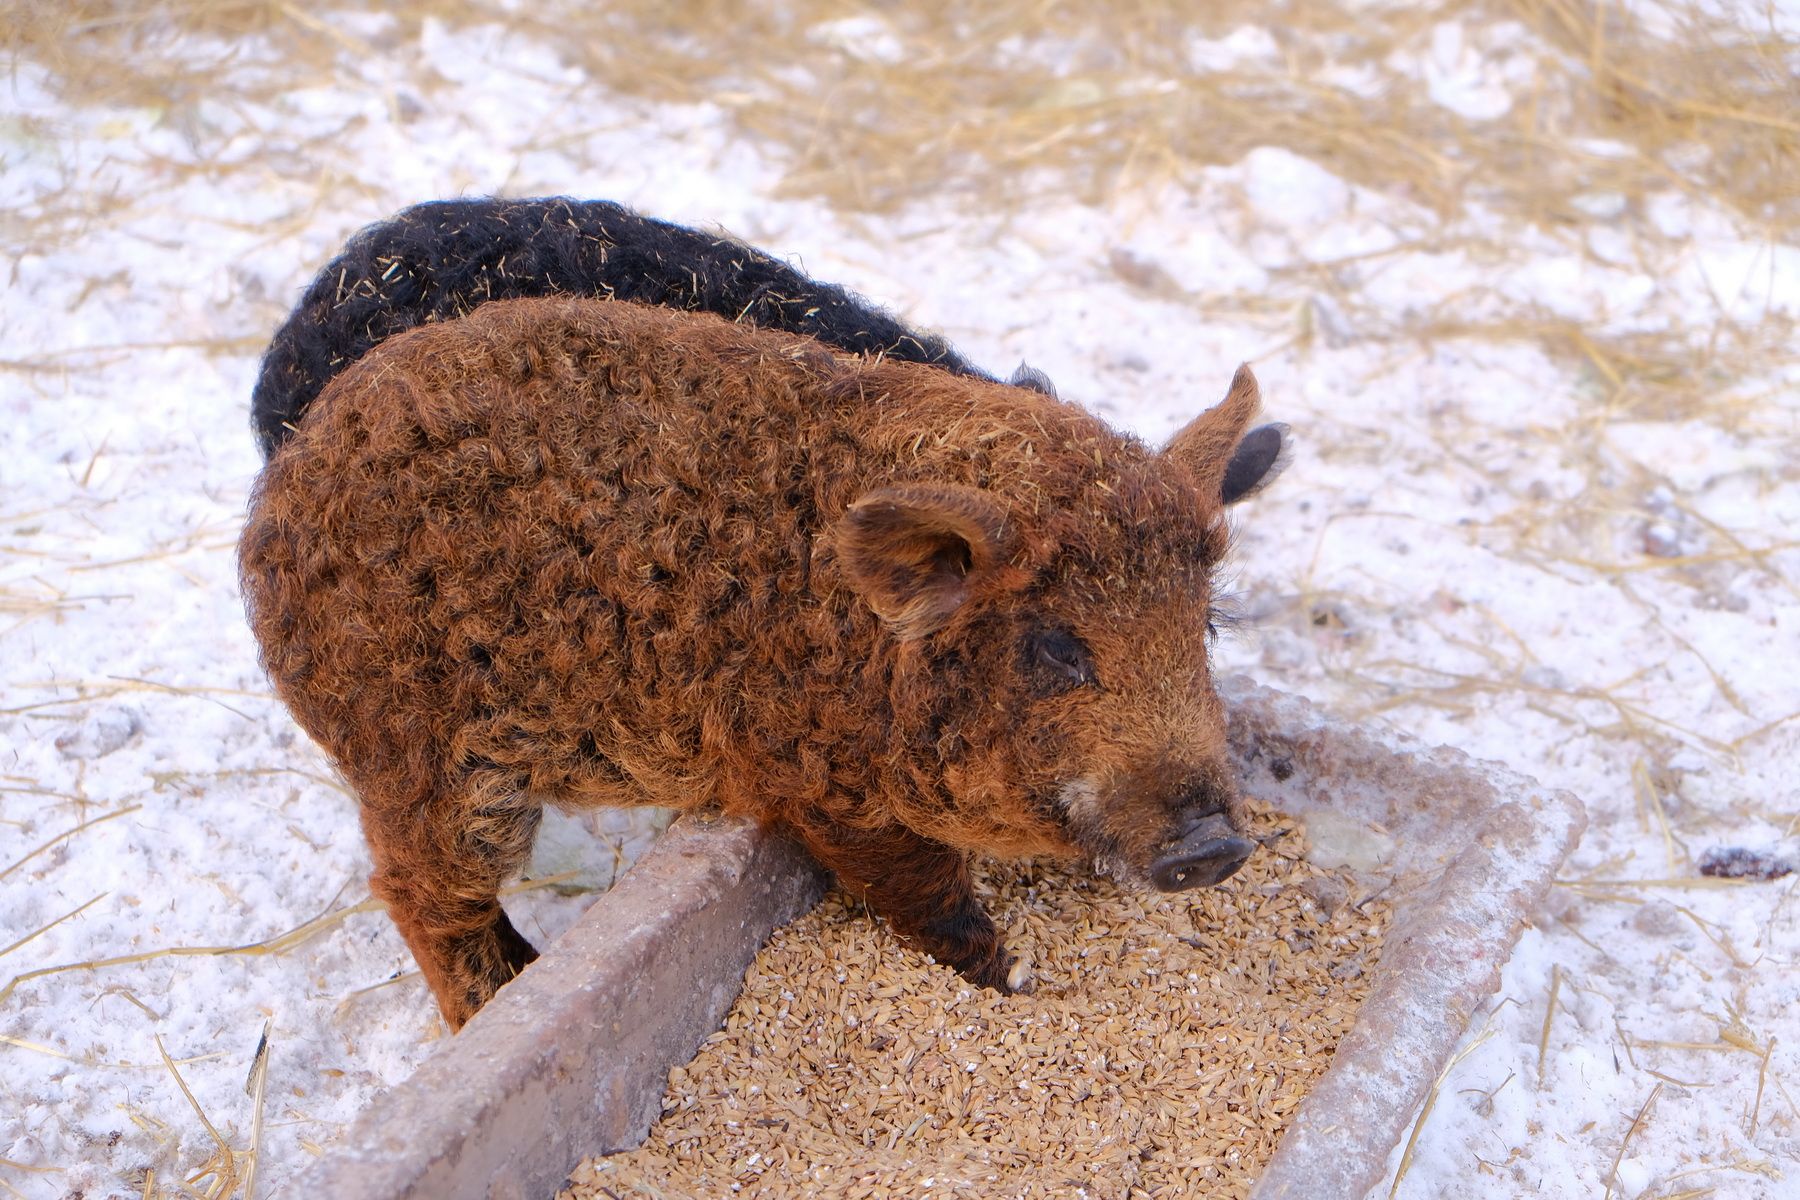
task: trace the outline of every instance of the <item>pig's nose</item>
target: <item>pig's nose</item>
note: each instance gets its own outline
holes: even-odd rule
[[[1223,814],[1214,814],[1188,823],[1178,838],[1151,864],[1150,879],[1159,891],[1172,892],[1214,885],[1234,874],[1255,850],[1255,843],[1237,833]]]

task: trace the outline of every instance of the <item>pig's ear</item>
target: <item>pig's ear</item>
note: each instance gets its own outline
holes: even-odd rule
[[[1046,373],[1021,361],[1018,367],[1008,381],[1009,385],[1036,391],[1053,399],[1059,398],[1055,384]]]
[[[1221,502],[1229,505],[1258,493],[1285,470],[1291,456],[1291,438],[1289,426],[1282,423],[1271,423],[1252,429],[1240,440],[1227,465],[1221,485]]]
[[[849,584],[903,641],[925,636],[941,627],[969,596],[971,583],[1002,561],[1005,536],[1005,511],[995,499],[980,490],[959,485],[913,484],[876,489],[855,502],[832,530],[835,545]]]
[[[1260,393],[1254,376],[1246,363],[1237,369],[1226,397],[1175,434],[1162,453],[1184,464],[1196,477],[1204,493],[1227,505],[1250,494],[1274,477],[1279,468],[1286,439],[1284,426],[1261,426],[1246,437],[1245,431],[1260,408]]]

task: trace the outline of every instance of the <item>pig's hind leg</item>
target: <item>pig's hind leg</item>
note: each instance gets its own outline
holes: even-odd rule
[[[819,862],[834,873],[845,890],[862,898],[908,942],[978,984],[1004,992],[1030,991],[1031,976],[1006,950],[994,923],[975,896],[965,855],[895,824],[872,831],[838,829],[821,822],[819,827],[799,830],[801,839]]]
[[[458,1030],[503,986],[538,956],[534,948],[515,929],[498,901],[501,884],[525,865],[541,818],[541,809],[518,792],[476,791],[456,799],[436,798],[392,812],[364,804],[363,823],[376,866],[370,882],[413,953],[451,1030]]]

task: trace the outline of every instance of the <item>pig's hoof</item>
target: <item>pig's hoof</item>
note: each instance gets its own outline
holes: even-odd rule
[[[1020,958],[1011,965],[1006,977],[1006,991],[1017,994],[1032,994],[1036,987],[1036,981],[1029,959]]]

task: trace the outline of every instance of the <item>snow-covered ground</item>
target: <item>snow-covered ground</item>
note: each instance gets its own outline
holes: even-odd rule
[[[1294,426],[1299,455],[1280,483],[1241,512],[1235,583],[1250,622],[1218,651],[1224,665],[1312,697],[1350,721],[1386,721],[1526,772],[1585,799],[1593,825],[1421,1125],[1399,1196],[1800,1196],[1800,918],[1795,877],[1744,883],[1700,877],[1705,852],[1735,846],[1795,859],[1800,808],[1800,364],[1778,337],[1800,313],[1800,254],[1691,187],[1629,197],[1596,193],[1548,226],[1506,226],[1507,258],[1476,252],[1508,218],[1349,183],[1325,163],[1272,144],[1220,165],[1176,164],[1090,204],[1072,190],[1032,187],[1003,217],[958,194],[854,216],[786,189],[780,152],[747,137],[726,106],[650,103],[605,93],[549,41],[427,22],[414,36],[370,18],[345,27],[390,53],[355,55],[325,84],[244,101],[221,89],[131,105],[63,100],[37,59],[13,60],[0,84],[0,229],[10,263],[0,315],[0,1190],[30,1198],[205,1193],[215,1137],[242,1151],[263,1113],[257,1195],[276,1196],[372,1095],[408,1074],[443,1031],[386,918],[364,908],[366,861],[352,803],[261,680],[235,588],[232,545],[257,461],[246,412],[258,351],[301,287],[351,230],[420,198],[493,192],[613,197],[665,218],[720,226],[945,333],[974,361],[1003,372],[1025,357],[1075,399],[1154,440],[1218,397],[1239,360],[1255,362],[1271,414]],[[1469,121],[1532,100],[1514,59],[1443,20],[1396,66]],[[1197,71],[1277,54],[1269,32],[1251,28],[1191,48]],[[586,901],[539,891],[515,898],[526,934],[547,941]],[[1703,387],[1633,390],[1658,368],[1637,337],[1692,349],[1669,369]],[[877,14],[820,31],[877,58],[892,53]],[[250,39],[240,69],[266,70],[272,51]],[[266,1027],[269,1053],[259,1106],[253,1061]],[[310,937],[264,945],[329,913]]]

